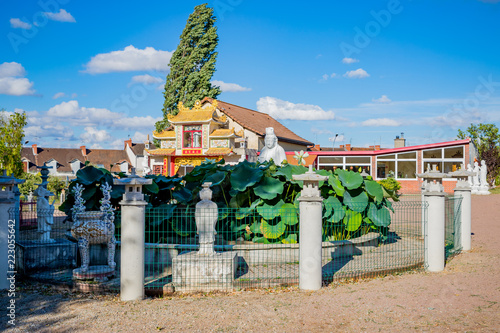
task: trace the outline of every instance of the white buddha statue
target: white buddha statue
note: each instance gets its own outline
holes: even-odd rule
[[[262,163],[263,162],[273,160],[276,165],[281,165],[286,159],[286,155],[284,149],[278,144],[278,140],[274,132],[274,128],[268,127],[266,129],[265,142],[265,146],[261,151],[258,157],[258,161]]]

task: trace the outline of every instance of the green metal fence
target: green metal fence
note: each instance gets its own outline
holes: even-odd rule
[[[452,256],[460,252],[462,247],[461,244],[461,211],[462,197],[446,196],[445,199],[445,255],[447,259]]]
[[[217,255],[193,257],[199,249],[199,236],[196,232],[195,209],[163,207],[146,210],[145,251],[145,287],[148,292],[209,290],[213,289],[232,290],[299,284],[299,210],[294,208],[270,209],[258,208],[252,209],[218,209],[214,247]],[[337,279],[366,277],[422,267],[424,260],[424,231],[426,203],[413,199],[392,203],[393,211],[387,211],[392,223],[381,233],[372,231],[361,224],[359,231],[343,234],[341,240],[338,231],[342,223],[334,224],[325,221],[322,248],[323,278],[325,285]],[[38,261],[32,268],[23,270],[23,275],[44,281],[74,285],[72,271],[81,265],[81,259],[75,240],[70,235],[71,222],[63,223],[64,217],[56,218],[50,236],[57,241],[53,244],[36,244],[37,229],[23,228],[20,232],[18,243],[33,241],[38,247]],[[120,248],[121,214],[117,212],[115,218],[117,245],[115,259],[117,265],[114,276],[101,281],[106,289],[118,291],[120,286],[120,263],[128,258],[120,258]],[[92,245],[90,265],[106,265],[107,249],[105,245]],[[57,247],[66,246],[69,258],[53,260],[50,248],[57,252]],[[447,209],[447,222],[456,224],[454,200],[447,199],[451,210]],[[194,265],[199,272],[189,271]],[[213,262],[226,261],[224,265]],[[226,272],[231,266],[234,272]]]

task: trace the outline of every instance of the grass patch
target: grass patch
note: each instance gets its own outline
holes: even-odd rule
[[[498,186],[494,188],[489,190],[491,194],[500,194],[500,186]]]

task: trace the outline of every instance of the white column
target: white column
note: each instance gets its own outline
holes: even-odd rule
[[[303,290],[319,290],[322,285],[322,197],[301,197],[298,199],[300,202],[300,227],[299,238],[300,242],[299,253],[299,288]]]
[[[428,215],[425,242],[425,265],[427,271],[434,272],[438,272],[444,270],[445,260],[445,200],[444,193],[440,192],[424,192],[425,199],[428,204],[428,209],[427,207]]]
[[[139,300],[144,298],[144,274],[145,230],[145,207],[147,203],[143,201],[121,201],[121,246],[120,289],[120,296],[122,301]]]
[[[16,230],[14,229],[9,229],[9,221],[14,221],[14,223],[19,223],[19,221],[15,221],[14,216],[11,216],[9,211],[15,207],[15,199],[0,198],[0,266],[0,290],[8,289],[9,285],[7,278],[10,274],[6,273],[10,271],[15,271],[15,267],[9,267],[8,255],[14,253],[9,253],[9,230]],[[10,248],[15,250],[15,239]],[[14,257],[10,257],[11,260]],[[13,239],[11,236],[11,240]]]
[[[471,189],[458,189],[454,189],[455,197],[462,197],[461,206],[461,219],[460,242],[463,251],[471,251]]]

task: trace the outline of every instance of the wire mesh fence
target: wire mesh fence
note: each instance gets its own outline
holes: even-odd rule
[[[461,243],[461,211],[462,197],[446,196],[445,199],[445,253],[446,259],[460,252],[462,248]]]
[[[200,216],[216,221],[213,242],[214,255],[200,255],[200,236],[196,222],[197,216],[194,208],[181,208],[165,205],[161,207],[145,209],[145,289],[151,292],[174,291],[197,291],[246,289],[299,284],[299,248],[300,244],[299,221],[299,210],[295,207],[239,209],[217,208],[217,216]],[[354,221],[352,216],[347,219],[345,215],[336,222],[323,220],[322,264],[323,280],[325,284],[337,279],[366,277],[422,267],[424,260],[424,231],[426,204],[419,200],[410,199],[392,203],[392,210],[388,209],[383,218],[391,219],[389,225],[377,228],[370,227],[367,212],[362,212],[362,219],[358,228],[346,231],[346,226]],[[42,242],[43,232],[39,229],[36,210],[32,210],[33,218],[37,223],[21,226],[17,240],[19,272],[26,276],[45,281],[73,285],[80,282],[73,279],[73,271],[83,264],[77,241],[71,234],[72,222],[64,222],[65,216],[54,216],[49,235],[53,241]],[[120,256],[121,213],[117,211],[114,218],[116,245],[114,260],[117,264],[112,275],[102,276],[98,281],[106,285],[106,289],[118,291],[120,287],[120,267],[122,260],[128,260]],[[108,266],[108,246],[104,243],[89,246],[90,266]],[[455,200],[448,199],[447,220],[453,229],[457,222]],[[19,220],[19,211],[11,211],[12,217]]]

